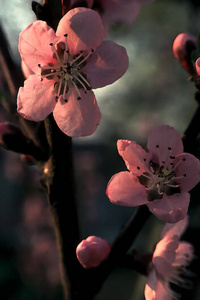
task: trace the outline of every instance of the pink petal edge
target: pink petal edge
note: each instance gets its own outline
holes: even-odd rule
[[[33,121],[41,121],[45,119],[53,110],[56,104],[55,98],[54,81],[45,79],[41,82],[39,76],[34,74],[29,76],[27,80],[26,79],[24,83],[24,87],[20,87],[17,98],[17,110],[19,114],[26,119]]]
[[[140,184],[138,178],[127,171],[123,171],[123,172],[118,173],[111,177],[110,181],[108,182],[107,189],[106,193],[110,201],[114,204],[124,206],[128,206],[132,207],[145,204],[149,201],[147,201],[147,196],[145,187]]]
[[[70,88],[67,94],[68,101],[67,103],[63,100],[61,95],[58,101],[53,112],[54,117],[57,124],[60,129],[66,134],[71,137],[79,137],[88,136],[95,132],[99,123],[100,123],[101,115],[99,108],[96,101],[94,93],[92,91],[88,91],[86,95],[82,89],[79,90],[81,96],[81,100],[77,100],[77,93],[74,88]]]

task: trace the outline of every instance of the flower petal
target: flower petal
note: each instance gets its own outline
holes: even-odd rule
[[[145,286],[144,292],[145,298],[147,300],[156,300],[156,294],[155,294],[157,282],[156,272],[154,268],[149,272],[147,280],[147,282]]]
[[[162,231],[161,238],[166,234],[175,234],[179,236],[179,239],[182,234],[183,234],[185,230],[188,225],[189,221],[189,216],[187,215],[184,219],[178,222],[173,224],[167,223],[164,227]]]
[[[173,266],[180,267],[187,267],[191,262],[194,258],[195,257],[194,252],[194,248],[191,243],[185,242],[179,242],[179,245],[176,251],[176,258],[173,264]]]
[[[147,148],[153,155],[153,159],[152,157],[153,162],[158,163],[159,165],[159,161],[163,162],[168,160],[169,156],[175,156],[183,152],[183,145],[180,134],[172,127],[171,127],[167,125],[163,125],[155,128],[150,134],[148,138]],[[159,158],[160,155],[160,160]]]
[[[40,69],[37,64],[45,65],[55,62],[53,58],[53,50],[50,44],[55,42],[58,40],[53,29],[47,25],[47,23],[43,21],[36,21],[31,23],[28,27],[21,32],[19,36],[19,51],[22,59],[29,68],[35,73],[40,74]]]
[[[147,283],[146,283],[144,292],[146,300],[172,300],[173,294],[168,285],[168,283],[161,279],[157,277],[155,269],[152,269],[148,275]]]
[[[174,296],[174,292],[171,290],[169,285],[168,282],[165,281],[158,278],[156,288],[156,296],[155,300],[162,300],[160,299],[165,300],[170,300],[175,299]]]
[[[180,165],[175,169],[176,177],[183,177],[176,180],[178,181],[176,182],[180,183],[180,188],[182,192],[186,192],[191,190],[200,180],[200,161],[196,157],[191,154],[187,153],[182,153],[184,154],[177,155],[175,159],[174,160],[174,165],[178,164],[180,161]]]
[[[68,45],[71,56],[77,54],[80,50],[96,49],[101,43],[104,37],[104,28],[100,16],[95,11],[81,7],[75,8],[71,10],[65,15],[63,17],[60,21],[57,28],[56,35],[61,38],[66,34],[68,34]]]
[[[176,193],[176,194],[169,196],[165,194],[164,194],[162,199],[156,200],[153,201],[148,204],[148,206],[151,212],[155,215],[161,220],[168,223],[174,223],[179,221],[185,218],[187,213],[190,200],[190,196],[189,193]]]
[[[55,98],[54,81],[45,79],[41,82],[38,75],[30,75],[24,83],[24,87],[20,87],[17,98],[17,112],[21,115],[26,119],[33,121],[42,121],[52,112],[54,108],[56,103]]]
[[[145,187],[140,184],[138,178],[127,171],[125,171],[116,174],[112,176],[108,184],[106,193],[108,197],[113,204],[124,206],[128,206],[132,207],[142,205],[147,203],[147,196]]]
[[[155,250],[153,254],[153,259],[152,259],[154,266],[159,274],[166,278],[170,275],[171,266],[175,259],[175,254],[176,256],[175,250],[178,248],[179,240],[178,236],[176,235],[167,234],[166,236],[157,243]]]
[[[60,97],[57,103],[53,112],[54,117],[56,122],[58,126],[63,132],[69,136],[74,137],[87,136],[92,134],[96,129],[99,123],[101,118],[101,114],[95,98],[94,94],[91,90],[85,94],[83,89],[79,89],[81,100],[77,100],[77,94],[75,89],[70,88],[68,94],[67,92],[68,101],[67,103]]]
[[[86,74],[88,79],[90,83],[93,88],[99,88],[111,84],[120,78],[126,72],[129,63],[127,53],[125,48],[111,41],[104,41],[96,50],[93,54],[88,60],[87,64],[83,69]]]
[[[127,167],[134,175],[138,176],[142,175],[140,174],[149,170],[149,162],[151,159],[152,155],[148,153],[139,145],[135,142],[134,141],[122,140],[118,140],[117,142],[117,146],[119,154],[121,155],[124,160]]]

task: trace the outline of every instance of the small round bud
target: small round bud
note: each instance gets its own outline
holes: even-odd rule
[[[77,246],[76,253],[77,258],[82,266],[85,268],[90,268],[99,266],[107,257],[109,255],[111,248],[110,244],[105,240],[101,238],[94,236],[89,236],[88,238],[84,240]]]
[[[178,59],[183,68],[188,72],[188,73],[193,74],[195,69],[191,60],[190,56],[193,50],[195,50],[197,45],[197,39],[192,34],[186,33],[180,33],[175,39],[173,43],[173,53],[176,59]]]

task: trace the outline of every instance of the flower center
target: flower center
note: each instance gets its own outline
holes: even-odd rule
[[[67,97],[67,93],[71,85],[76,91],[77,95],[77,100],[81,100],[81,97],[79,89],[83,89],[86,94],[92,88],[89,82],[88,82],[86,74],[81,70],[85,65],[87,60],[95,50],[91,49],[89,53],[85,51],[81,51],[77,54],[73,56],[70,54],[67,43],[67,33],[65,36],[65,42],[61,42],[57,44],[57,49],[53,43],[50,44],[54,52],[53,57],[56,61],[56,63],[50,63],[45,66],[38,65],[41,69],[41,82],[45,78],[51,80],[55,80],[54,86],[56,94],[56,102],[61,95],[66,103],[68,101]]]
[[[145,186],[148,196],[148,200],[151,201],[162,198],[164,193],[168,195],[172,195],[175,193],[180,193],[180,186],[179,179],[186,177],[185,173],[181,176],[176,176],[176,168],[187,159],[183,158],[174,164],[175,157],[171,155],[171,147],[168,148],[169,152],[169,156],[167,161],[161,161],[160,157],[159,145],[156,145],[159,160],[159,164],[152,161],[149,162],[149,165],[143,173],[138,177],[141,184]],[[140,168],[138,165],[137,169],[139,172]]]

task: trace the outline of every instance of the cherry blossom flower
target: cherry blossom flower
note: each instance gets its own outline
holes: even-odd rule
[[[186,275],[191,273],[186,269],[191,262],[194,258],[194,251],[193,247],[190,243],[186,242],[180,242],[180,237],[185,230],[187,226],[188,222],[188,216],[186,218],[175,224],[166,224],[163,230],[161,238],[162,238],[158,243],[153,254],[152,262],[150,265],[148,277],[144,292],[146,300],[174,300],[179,299],[178,295],[173,291],[171,289],[169,283],[173,283],[179,285],[183,287],[189,287],[190,282],[182,276]]]
[[[149,152],[147,152],[139,145],[136,142],[127,140],[118,140],[117,145],[119,154],[122,156],[129,171],[123,171],[114,175],[110,180],[107,187],[107,195],[111,202],[117,205],[128,206],[136,206],[146,204],[151,212],[157,216],[161,220],[170,223],[178,222],[186,216],[188,209],[190,198],[189,192],[200,180],[200,163],[198,159],[189,153],[183,153],[183,145],[180,134],[173,128],[165,124],[154,129],[149,136],[147,146]]]
[[[85,6],[89,8],[91,8],[97,11],[100,15],[102,19],[104,24],[106,27],[110,24],[117,22],[125,23],[126,24],[130,24],[134,22],[138,15],[142,4],[146,2],[151,2],[154,0],[72,0],[67,2],[68,4],[63,11],[63,13],[65,13],[71,8],[79,6]],[[62,0],[64,4],[64,2],[66,1]]]
[[[129,25],[134,22],[136,18],[137,18],[140,11],[141,6],[143,3],[153,1],[151,0],[101,0],[94,0],[94,8],[96,6],[101,15],[104,25],[108,25],[117,22],[124,23],[128,25]]]
[[[126,51],[124,47],[118,45],[111,41],[103,41],[104,33],[104,28],[101,20],[98,14],[94,10],[83,8],[76,8],[71,10],[60,20],[56,33],[43,21],[36,21],[32,23],[20,34],[19,41],[19,50],[22,59],[25,64],[34,74],[30,75],[18,92],[17,107],[18,112],[26,119],[34,121],[43,121],[52,111],[55,120],[59,128],[66,134],[70,136],[75,137],[91,135],[95,130],[100,121],[101,115],[92,88],[99,88],[112,83],[121,77],[127,69],[128,65],[128,59]]]
[[[90,236],[86,239],[81,241],[81,243],[77,246],[76,253],[78,259],[81,264],[84,268],[90,268],[99,266],[107,257],[109,255],[111,248],[110,244],[105,240],[99,237],[94,236]]]

